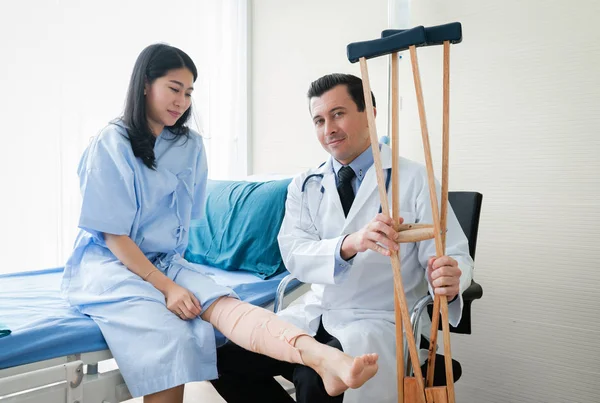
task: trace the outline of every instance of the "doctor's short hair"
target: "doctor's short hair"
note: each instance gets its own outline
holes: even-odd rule
[[[149,126],[146,107],[145,84],[151,84],[157,79],[166,75],[170,70],[186,68],[192,73],[194,82],[197,78],[197,69],[191,58],[183,51],[167,44],[157,43],[149,46],[142,50],[135,63],[130,80],[122,119],[127,126],[128,136],[135,156],[141,159],[148,168],[155,169],[156,165],[154,150],[155,138]],[[188,136],[189,130],[185,123],[191,117],[191,105],[181,116],[174,125],[168,128],[177,138],[182,135]]]
[[[311,83],[307,95],[309,102],[314,97],[321,97],[326,92],[339,85],[345,85],[349,94],[357,106],[359,112],[363,112],[365,109],[365,104],[362,81],[359,77],[349,74],[333,73],[321,77]],[[376,102],[373,92],[371,92],[373,106],[376,107]]]

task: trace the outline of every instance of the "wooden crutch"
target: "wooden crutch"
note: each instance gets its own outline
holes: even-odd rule
[[[392,103],[391,114],[391,138],[392,160],[392,168],[391,172],[392,178],[392,219],[395,226],[399,223],[399,178],[398,174],[399,146],[399,141],[398,137],[399,129],[398,123],[399,118],[398,97],[398,53],[394,52],[390,55],[391,61],[391,97],[397,101]],[[403,330],[399,296],[397,292],[394,292],[395,328],[396,326],[396,340],[401,340],[401,345],[396,344],[397,390],[398,396],[404,396],[404,353]],[[400,255],[398,251],[399,260],[400,262]]]
[[[372,41],[354,43],[349,45],[347,49],[348,57],[352,63],[360,61],[361,72],[369,129],[382,212],[385,216],[389,217],[389,206],[378,144],[367,64],[366,59],[388,54],[392,54],[393,69],[397,67],[397,52],[412,46],[425,44],[425,34],[423,26],[393,36]],[[404,377],[403,359],[397,363],[398,373],[398,394],[399,402],[425,403],[424,382],[419,363],[418,354],[401,277],[400,257],[397,251],[391,250],[390,257],[392,266],[395,292],[396,334],[396,344],[397,358],[404,355],[398,351],[403,349],[403,343],[402,324],[406,333],[409,353],[413,367],[414,377]],[[393,220],[397,224],[398,204],[397,196],[398,170],[398,160],[397,155],[392,162],[393,193],[392,202],[394,207]],[[393,124],[392,134],[393,147],[397,148],[397,119]],[[422,228],[407,228],[403,232],[407,238],[414,238],[410,231],[421,231]],[[391,108],[397,112],[397,104]],[[397,83],[392,87],[397,89]],[[392,76],[397,77],[396,73]]]
[[[437,200],[427,125],[416,50],[414,46],[410,48],[411,60],[417,98],[428,178],[434,225],[436,252],[437,258],[445,254],[446,229],[448,200],[449,127],[449,59],[450,43],[456,44],[462,42],[462,28],[460,23],[456,22],[438,26],[425,28],[427,46],[443,44],[444,49],[443,68],[443,95],[442,162],[441,215],[438,216]],[[450,342],[447,297],[435,295],[434,300],[427,375],[425,392],[429,403],[454,403],[455,399]],[[447,387],[432,387],[436,356],[436,351],[440,309],[441,309],[444,344],[445,368]],[[386,37],[404,32],[403,30],[387,30],[382,33],[382,37]]]

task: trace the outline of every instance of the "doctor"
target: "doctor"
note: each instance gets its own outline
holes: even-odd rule
[[[463,303],[461,295],[471,282],[473,262],[468,253],[468,242],[453,212],[449,208],[446,256],[435,259],[434,240],[398,245],[395,241],[398,234],[392,227],[392,221],[379,213],[380,204],[371,148],[361,78],[344,74],[332,74],[320,78],[311,84],[308,94],[310,110],[318,140],[331,156],[326,163],[295,178],[289,186],[285,214],[278,240],[284,262],[289,271],[303,282],[312,284],[311,291],[304,295],[299,303],[282,311],[280,316],[313,335],[319,341],[341,349],[352,356],[374,351],[380,355],[378,374],[359,389],[346,391],[343,396],[331,397],[325,393],[318,374],[303,366],[283,363],[229,346],[218,352],[218,367],[221,378],[213,384],[229,403],[245,401],[278,402],[292,401],[269,376],[282,375],[295,383],[297,402],[397,403],[395,348],[395,327],[392,268],[389,257],[390,249],[400,250],[403,283],[409,308],[429,291],[448,296],[450,322],[455,326],[459,322]],[[433,223],[426,171],[420,164],[401,158],[399,162],[400,175],[400,215],[405,223],[419,222]],[[385,145],[380,145],[382,163],[387,179],[391,171],[391,149]]]

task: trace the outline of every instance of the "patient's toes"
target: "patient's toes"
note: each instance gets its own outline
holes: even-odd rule
[[[353,362],[348,375],[344,381],[351,388],[358,388],[375,375],[378,369],[378,365],[376,364],[377,356],[369,355],[364,355],[355,358]]]
[[[372,353],[374,354],[367,354],[366,362],[367,361],[370,365],[376,364],[378,360],[378,354]]]

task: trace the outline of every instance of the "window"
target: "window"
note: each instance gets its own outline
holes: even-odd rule
[[[150,43],[165,42],[182,49],[192,57],[200,72],[194,95],[195,119],[190,124],[204,135],[208,153],[210,176],[218,179],[246,175],[247,147],[246,98],[247,0],[176,0],[168,2],[153,0],[82,2],[75,0],[60,0],[51,2],[39,1],[12,2],[0,19],[3,61],[0,65],[1,109],[3,118],[3,145],[0,149],[0,170],[2,177],[2,193],[0,253],[3,257],[0,273],[34,270],[63,265],[70,254],[76,236],[80,202],[77,164],[90,139],[111,120],[121,114],[130,74],[139,52]]]

